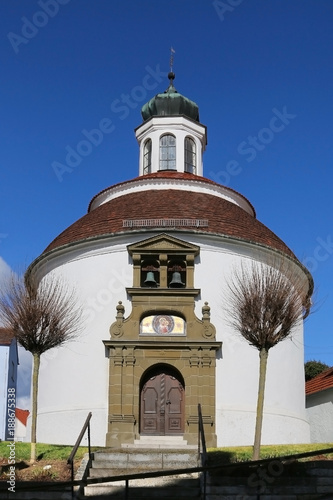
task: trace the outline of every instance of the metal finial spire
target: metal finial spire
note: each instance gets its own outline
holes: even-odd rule
[[[170,53],[170,71],[168,75],[170,82],[168,90],[173,89],[174,89],[173,84],[173,80],[175,79],[175,75],[173,71],[173,67],[174,55],[175,51],[171,46]]]
[[[172,46],[170,50],[170,70],[171,74],[173,72],[173,68],[174,56],[175,51]]]

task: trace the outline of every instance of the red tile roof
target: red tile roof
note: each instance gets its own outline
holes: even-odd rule
[[[157,190],[151,189],[149,190],[129,193],[104,203],[78,220],[63,232],[46,248],[45,252],[52,250],[61,246],[78,242],[91,238],[120,233],[131,233],[137,229],[133,228],[123,228],[123,219],[153,219],[168,218],[208,219],[208,226],[196,230],[196,232],[217,234],[271,247],[295,258],[292,252],[281,239],[255,218],[234,203],[210,194],[173,189]],[[182,228],[182,231],[194,232],[191,228]]]
[[[26,426],[27,422],[27,419],[29,415],[29,410],[23,410],[19,408],[16,408],[15,411],[15,415],[18,420],[24,425]]]
[[[313,394],[322,391],[326,389],[333,388],[333,366],[318,375],[312,379],[306,382],[305,386],[306,394],[307,395]]]
[[[11,343],[14,337],[14,334],[12,330],[6,328],[0,327],[0,345],[4,345],[9,346]]]
[[[133,179],[122,182],[104,189],[93,197],[89,204],[88,211],[89,212],[94,201],[97,198],[102,194],[115,187],[116,187],[138,181],[145,181],[149,179],[165,179],[184,180],[188,180],[198,182],[203,182],[212,185],[218,186],[237,194],[237,195],[245,200],[249,205],[253,211],[254,215],[256,213],[254,208],[247,198],[235,190],[231,188],[226,186],[222,186],[214,181],[210,179],[200,176],[186,172],[181,172],[170,170],[164,170],[142,176],[137,177]]]

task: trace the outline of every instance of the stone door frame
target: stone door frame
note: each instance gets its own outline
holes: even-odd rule
[[[197,342],[175,341],[166,343],[161,341],[143,341],[137,342],[122,340],[103,341],[109,354],[109,394],[108,417],[108,431],[106,437],[106,446],[119,447],[123,444],[130,444],[140,437],[139,423],[140,417],[140,382],[145,373],[154,366],[162,363],[170,366],[180,373],[183,378],[186,392],[185,409],[185,425],[184,438],[191,444],[197,444],[198,428],[198,403],[202,404],[207,446],[212,447],[216,446],[215,419],[215,391],[216,351],[221,348],[221,342],[207,341]]]

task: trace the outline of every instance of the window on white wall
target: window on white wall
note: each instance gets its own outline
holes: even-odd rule
[[[165,135],[160,138],[160,164],[159,166],[160,170],[176,170],[176,138],[172,135]]]
[[[151,173],[151,157],[152,147],[152,143],[151,139],[149,139],[145,142],[144,146],[143,159],[143,175]]]
[[[196,172],[196,147],[195,142],[192,138],[188,137],[185,138],[184,152],[185,156],[184,160],[185,164],[185,171],[191,173],[195,174]]]

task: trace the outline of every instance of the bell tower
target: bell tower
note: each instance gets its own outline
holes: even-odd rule
[[[199,122],[199,109],[197,104],[181,94],[174,87],[175,74],[171,71],[168,76],[170,83],[165,92],[156,95],[142,107],[141,113],[144,121],[135,131],[140,150],[139,163],[139,176],[166,170],[175,171],[180,173],[185,172],[200,176],[203,176],[203,163],[202,158],[207,142],[206,127]]]
[[[216,359],[222,343],[216,340],[216,328],[210,321],[210,307],[206,301],[201,308],[201,318],[196,315],[196,305],[201,297],[201,289],[195,287],[195,273],[200,263],[200,247],[186,239],[178,239],[172,234],[176,227],[197,227],[206,221],[184,217],[183,212],[177,211],[175,217],[169,206],[163,209],[161,201],[174,193],[184,193],[196,188],[196,177],[204,175],[202,158],[207,142],[206,127],[199,122],[199,109],[196,103],[178,93],[174,86],[175,75],[171,68],[169,75],[169,85],[165,92],[156,95],[143,106],[141,111],[143,122],[135,131],[139,146],[139,176],[136,189],[148,198],[148,192],[158,192],[161,199],[157,203],[158,219],[144,218],[146,201],[141,207],[133,201],[138,219],[135,241],[127,246],[128,262],[132,265],[133,275],[132,286],[126,288],[126,294],[132,306],[127,316],[123,302],[118,302],[116,320],[110,327],[110,339],[103,341],[109,356],[109,396],[107,446],[117,447],[124,443],[131,443],[143,436],[168,436],[181,435],[190,444],[197,444],[198,414],[198,402],[202,403],[205,409],[204,418],[207,446],[216,446],[215,418]],[[140,238],[140,231],[146,236]]]

